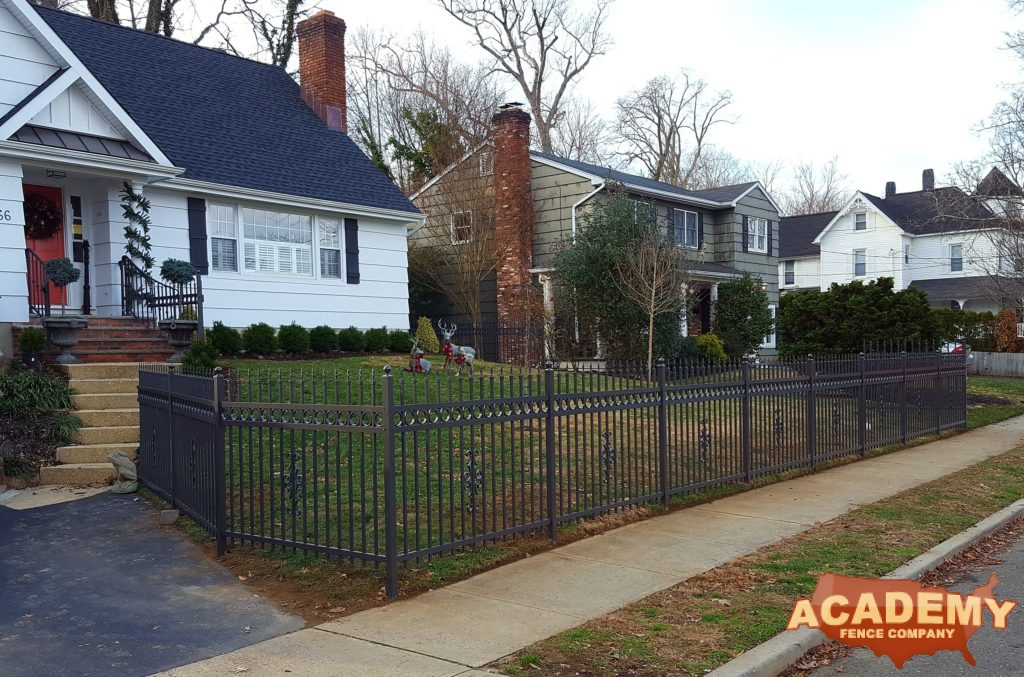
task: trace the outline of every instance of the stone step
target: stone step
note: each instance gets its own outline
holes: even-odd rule
[[[103,463],[79,463],[45,467],[40,469],[40,483],[44,485],[100,485],[113,483],[117,476],[117,472],[110,462]]]
[[[83,427],[76,432],[76,442],[82,445],[138,443],[140,436],[139,426],[137,425],[119,426]]]
[[[129,358],[134,358],[145,363],[166,364],[168,358],[173,355],[173,349],[161,350],[147,350],[143,352],[136,352],[129,349],[101,349],[95,350],[83,349],[79,347],[72,350],[72,354],[83,364],[97,364],[122,363]]]
[[[80,409],[74,413],[82,420],[84,427],[89,428],[139,426],[139,411],[137,407],[133,408],[90,410]]]
[[[138,409],[136,382],[130,382],[131,390],[123,393],[112,393],[82,394],[79,385],[82,381],[75,381],[73,387],[79,393],[75,395],[75,405],[78,409],[85,410]],[[105,381],[108,383],[113,381]]]
[[[72,387],[77,379],[132,379],[137,382],[141,362],[134,361],[128,362],[123,361],[117,362],[112,362],[101,364],[85,364],[55,365],[55,368],[67,374],[72,380]]]
[[[61,447],[57,449],[57,459],[60,464],[100,463],[109,463],[108,456],[117,452],[121,452],[134,459],[137,455],[138,443],[129,443],[127,444],[102,444],[80,445]]]
[[[136,376],[135,378],[72,378],[70,385],[76,391],[78,397],[113,394],[122,395],[131,395],[133,399],[137,396],[138,380]],[[104,408],[102,407],[87,407],[91,408]]]

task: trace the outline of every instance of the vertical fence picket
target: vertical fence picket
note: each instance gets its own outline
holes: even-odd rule
[[[666,363],[664,358],[658,358],[656,369],[658,388],[658,462],[659,483],[663,506],[668,507],[670,500],[670,483],[668,441],[667,402],[667,386]]]
[[[751,420],[751,364],[745,359],[741,364],[742,384],[741,420],[742,463],[744,482],[748,483],[752,482]]]
[[[386,590],[389,597],[393,598],[398,596],[398,555],[396,478],[395,459],[394,400],[393,378],[390,366],[385,366],[382,381],[383,428],[382,430],[384,450],[383,469],[384,493],[385,546]]]
[[[546,485],[547,493],[547,518],[549,522],[549,535],[552,543],[557,543],[556,473],[555,444],[555,433],[556,415],[554,401],[554,370],[552,362],[547,362],[545,366],[544,374],[545,382],[546,413],[545,438]]]
[[[858,357],[859,384],[858,395],[858,442],[859,452],[862,457],[866,456],[867,448],[867,380],[866,357],[864,353],[860,353]]]
[[[213,438],[215,531],[216,547],[218,556],[222,556],[226,553],[227,510],[225,453],[225,427],[223,423],[221,404],[225,395],[225,385],[222,367],[216,367],[214,371],[213,384],[213,415],[214,419]]]

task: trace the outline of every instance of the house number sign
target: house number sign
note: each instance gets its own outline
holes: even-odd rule
[[[21,221],[22,207],[21,203],[10,201],[0,201],[0,223],[13,223]]]

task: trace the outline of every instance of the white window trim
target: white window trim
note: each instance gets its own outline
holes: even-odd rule
[[[864,278],[868,276],[868,264],[867,249],[857,249],[852,251],[852,277],[857,278]],[[864,257],[864,271],[861,275],[857,273],[857,253],[862,253]]]
[[[335,218],[344,221],[345,216],[332,214],[325,217],[305,210],[295,210],[281,211],[278,205],[268,205],[240,202],[218,201],[208,201],[208,205],[213,204],[233,208],[235,219],[237,271],[214,270],[212,266],[212,238],[210,220],[210,209],[206,212],[207,242],[207,252],[210,263],[210,274],[206,277],[217,278],[242,278],[271,280],[289,279],[299,281],[313,280],[327,284],[347,285],[344,229],[342,230],[341,250],[340,277],[322,276],[320,266],[320,246],[319,242],[321,218]],[[242,222],[242,208],[248,208],[310,217],[312,224],[312,275],[305,275],[294,273],[274,273],[246,270],[244,260],[244,226]]]
[[[207,206],[206,214],[207,237],[209,269],[211,274],[224,275],[236,275],[242,267],[243,249],[240,245],[238,212],[239,208],[237,204],[210,201]],[[231,270],[213,268],[213,239],[229,240],[233,239],[235,243],[235,268]],[[213,234],[212,221],[212,207],[220,207],[231,209],[234,216],[234,237],[230,238]]]
[[[854,212],[854,232],[863,232],[869,230],[868,212]],[[864,228],[861,229],[857,228],[857,219],[860,215],[864,217]]]
[[[492,151],[482,151],[479,155],[479,170],[480,176],[490,176],[494,174],[494,155]]]
[[[911,246],[908,242],[908,244],[904,244],[903,253],[903,264],[909,266],[910,262],[910,256]]]
[[[472,233],[474,222],[474,216],[472,211],[462,211],[449,214],[449,228],[451,243],[455,245],[469,244],[472,240]],[[461,214],[469,214],[470,239],[458,240],[456,236],[455,217]]]
[[[950,243],[948,249],[949,273],[963,273],[965,268],[965,264],[964,247],[963,243]],[[954,270],[953,265],[953,247],[960,247],[960,254],[959,258],[960,266],[960,270]]]
[[[772,318],[773,324],[772,333],[765,337],[762,346],[764,348],[774,349],[776,347],[777,339],[777,327],[774,325],[777,318],[777,306],[774,304],[769,304],[768,307]]]
[[[796,261],[792,259],[790,260],[785,260],[782,262],[783,268],[783,273],[782,277],[784,286],[796,286]],[[789,272],[786,267],[791,267],[792,269],[793,278],[792,282],[787,282],[786,277]]]
[[[768,253],[768,220],[761,217],[748,217],[747,230],[747,236],[748,244],[747,248],[748,252],[757,253]],[[763,230],[764,246],[758,246],[758,238],[763,236],[759,231],[758,226],[763,226]]]
[[[699,213],[691,210],[687,210],[672,208],[672,237],[678,246],[695,250],[699,249],[700,245],[700,217]],[[691,245],[685,243],[686,221],[685,214],[693,214],[695,219],[695,242]],[[678,212],[684,215],[683,220],[684,243],[679,243],[675,238],[675,216]]]

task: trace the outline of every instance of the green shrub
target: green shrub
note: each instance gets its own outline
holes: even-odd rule
[[[700,358],[700,352],[694,337],[682,336],[677,335],[676,339],[666,346],[666,358],[674,360],[688,361],[695,360]]]
[[[16,418],[25,418],[41,412],[70,409],[74,406],[73,393],[66,380],[52,375],[24,369],[10,369],[0,373],[0,414]]]
[[[223,355],[237,355],[242,349],[242,337],[240,332],[234,328],[228,327],[219,322],[214,322],[213,327],[206,332],[206,337],[219,352]]]
[[[703,359],[718,362],[725,361],[727,358],[724,342],[716,335],[711,333],[701,335],[696,338],[696,346],[700,356]]]
[[[261,322],[252,325],[243,331],[242,336],[242,344],[245,351],[248,355],[270,354],[276,351],[277,347],[277,338],[276,333],[273,327],[266,323]]]
[[[365,334],[365,350],[372,353],[388,352],[390,343],[389,333],[386,327],[384,328],[367,330]]]
[[[435,330],[428,317],[420,317],[417,324],[416,335],[420,348],[426,353],[440,353],[440,342]]]
[[[176,285],[184,285],[192,282],[199,273],[198,269],[188,261],[170,258],[162,263],[160,270],[160,276],[169,283]]]
[[[395,330],[388,333],[388,346],[391,352],[401,353],[410,351],[412,343],[408,331]]]
[[[220,355],[220,351],[216,347],[208,335],[205,341],[194,340],[189,349],[185,354],[182,363],[182,372],[198,375],[209,375],[216,366],[216,361]]]
[[[19,339],[19,347],[22,354],[34,354],[42,352],[45,348],[46,344],[46,338],[44,330],[36,327],[29,327],[22,330]]]
[[[365,333],[353,326],[339,331],[337,338],[337,348],[342,351],[349,352],[362,352],[366,350],[366,338]]]
[[[283,352],[291,354],[302,354],[310,352],[310,339],[309,330],[293,322],[289,325],[285,325],[281,326],[278,332],[278,345]]]
[[[309,335],[310,347],[313,352],[317,352],[324,353],[334,351],[337,347],[337,335],[333,328],[325,325],[322,325],[310,330]]]

